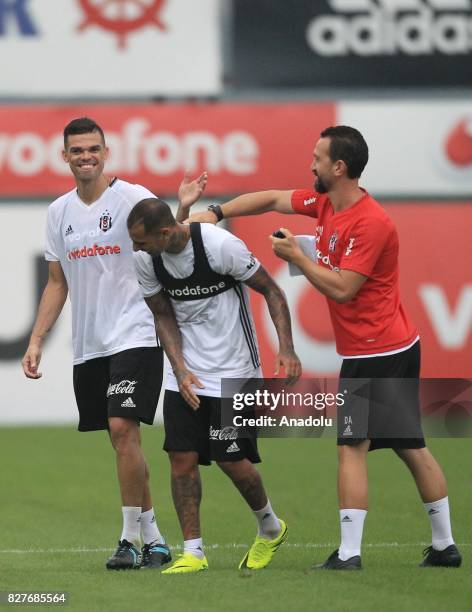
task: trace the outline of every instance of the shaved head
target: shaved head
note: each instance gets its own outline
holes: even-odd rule
[[[164,227],[176,226],[176,221],[168,204],[159,198],[146,198],[137,203],[133,208],[128,217],[127,224],[128,230],[137,224],[143,224],[146,234],[162,229]]]

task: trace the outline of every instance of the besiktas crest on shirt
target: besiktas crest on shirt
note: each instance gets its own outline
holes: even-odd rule
[[[100,229],[104,232],[107,232],[112,226],[112,218],[109,212],[109,211],[106,210],[100,217],[99,224]]]
[[[338,235],[336,229],[332,235],[331,235],[329,240],[328,251],[331,253],[335,251],[337,242],[338,240]]]

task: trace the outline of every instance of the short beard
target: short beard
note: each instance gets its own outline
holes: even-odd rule
[[[315,191],[322,194],[327,193],[328,193],[329,190],[325,183],[324,183],[320,177],[316,177],[316,179],[314,185]]]

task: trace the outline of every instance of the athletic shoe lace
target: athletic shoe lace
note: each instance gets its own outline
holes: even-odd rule
[[[119,545],[115,554],[117,556],[122,556],[126,554],[132,546],[133,545],[127,542],[121,542],[123,543],[119,543]]]
[[[142,551],[142,562],[143,564],[148,562],[149,561],[150,561],[152,551],[152,547],[149,545],[144,545]]]

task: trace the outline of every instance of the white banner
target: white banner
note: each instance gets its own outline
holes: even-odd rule
[[[417,196],[442,197],[461,196],[469,198],[472,191],[472,105],[466,101],[413,102],[361,101],[339,103],[337,123],[350,125],[360,130],[366,139],[370,152],[370,159],[362,178],[362,184],[374,194],[386,196]]]
[[[221,60],[219,30],[218,0],[200,0],[193,2],[186,0],[11,0],[0,3],[0,56],[5,59],[1,73],[0,96],[52,96],[69,97],[126,96],[213,95],[221,90]]]
[[[72,385],[72,356],[70,306],[68,301],[45,346],[40,369],[44,376],[38,380],[28,380],[24,375],[21,367],[19,349],[14,347],[18,341],[30,332],[35,316],[38,280],[36,272],[36,260],[43,257],[45,228],[47,204],[0,204],[0,224],[10,230],[5,232],[0,245],[0,257],[3,262],[2,271],[3,296],[0,323],[0,387],[3,391],[0,403],[0,424],[40,423],[66,423],[78,421]],[[10,359],[4,359],[8,351]]]

